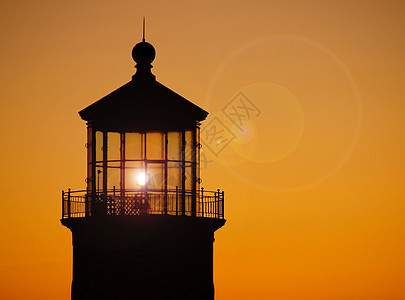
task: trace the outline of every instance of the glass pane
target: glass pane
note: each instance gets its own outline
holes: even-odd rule
[[[148,190],[164,190],[164,164],[152,163],[148,163],[147,166],[147,184]]]
[[[108,136],[107,140],[108,144],[107,151],[108,160],[120,160],[120,152],[121,138],[120,133],[112,132],[108,132]]]
[[[181,133],[179,132],[168,132],[168,159],[171,160],[181,160]]]
[[[174,190],[176,189],[176,185],[180,190],[182,186],[181,173],[181,163],[175,162],[168,162],[168,175],[167,179],[168,183],[168,189],[170,190]]]
[[[147,132],[146,141],[146,150],[147,154],[146,157],[148,160],[153,159],[160,160],[164,159],[164,133],[160,132]]]
[[[96,151],[96,161],[102,161],[103,159],[103,132],[99,131],[96,131]]]
[[[185,187],[186,191],[191,191],[192,189],[193,177],[191,164],[189,162],[187,165],[186,163],[185,174],[186,179],[185,182]]]
[[[187,193],[186,192],[185,205],[185,213],[186,215],[190,216],[192,215],[191,211],[192,213],[192,209],[191,200],[192,202],[191,194]]]
[[[114,188],[114,186],[117,191],[120,189],[120,170],[119,166],[117,167],[108,167],[107,172],[107,189],[109,190],[113,190]]]
[[[193,161],[194,157],[193,151],[194,151],[192,136],[192,131],[186,131],[185,134],[185,142],[186,140],[185,149],[185,160],[188,161]]]
[[[103,169],[101,165],[99,164],[100,165],[96,165],[96,175],[95,173],[96,179],[96,183],[95,181],[96,187],[95,185],[96,191],[101,193],[103,188]]]
[[[125,167],[125,187],[128,191],[128,189],[143,190],[145,187],[147,178],[146,177],[144,162],[126,162]]]
[[[143,142],[144,138],[144,134],[140,133],[125,133],[125,158],[128,159],[143,159],[144,157],[144,144]]]

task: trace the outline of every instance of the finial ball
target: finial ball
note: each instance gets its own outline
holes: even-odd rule
[[[132,57],[137,64],[148,64],[152,63],[155,57],[156,53],[154,48],[150,43],[142,41],[138,43],[133,47],[132,52]]]

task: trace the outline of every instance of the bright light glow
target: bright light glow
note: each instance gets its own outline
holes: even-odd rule
[[[146,183],[146,174],[144,172],[140,172],[139,174],[138,172],[137,179],[137,183],[140,185],[145,185]]]

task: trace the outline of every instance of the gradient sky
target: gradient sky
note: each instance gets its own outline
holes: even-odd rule
[[[1,133],[0,230],[0,299],[69,299],[72,270],[71,232],[60,224],[62,188],[81,189],[85,187],[85,123],[78,117],[78,111],[130,80],[134,72],[131,49],[141,38],[142,16],[147,18],[146,39],[155,46],[157,53],[153,70],[157,80],[210,112],[207,122],[219,119],[234,139],[217,155],[204,146],[207,161],[203,170],[203,186],[207,189],[225,189],[226,226],[216,233],[214,275],[217,300],[234,299],[405,299],[405,293],[405,33],[405,3],[399,1],[214,1],[194,1],[4,1],[0,3],[1,53],[0,128]],[[241,91],[258,109],[241,128],[234,127],[223,111]]]

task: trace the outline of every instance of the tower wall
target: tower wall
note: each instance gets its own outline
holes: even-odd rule
[[[164,215],[141,216],[85,218],[64,219],[61,223],[72,231],[73,241],[73,268],[72,299],[189,299],[214,299],[213,270],[213,252],[214,232],[224,224],[224,220],[204,218],[198,218]]]

